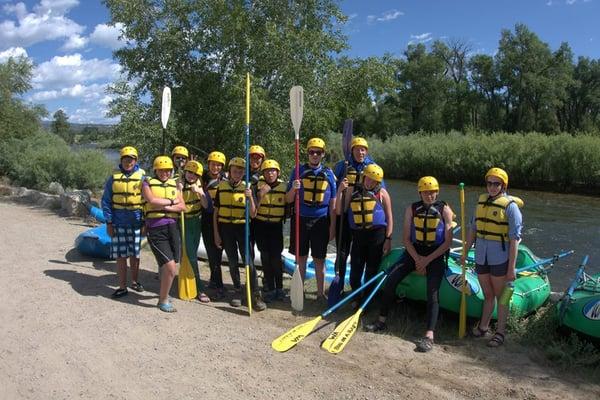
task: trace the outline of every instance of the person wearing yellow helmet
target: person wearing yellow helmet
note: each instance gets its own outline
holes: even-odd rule
[[[173,162],[174,166],[174,170],[175,174],[173,178],[178,179],[181,172],[190,157],[188,149],[184,146],[178,145],[173,148],[171,155]]]
[[[154,175],[145,179],[142,186],[142,193],[145,200],[144,210],[146,227],[148,235],[148,242],[160,268],[160,287],[158,307],[161,311],[168,312],[176,311],[168,298],[168,294],[177,271],[177,264],[180,260],[181,250],[181,242],[180,233],[177,222],[180,212],[185,211],[186,205],[183,199],[182,193],[177,187],[176,181],[172,178],[173,162],[169,156],[159,156],[154,159],[153,165]]]
[[[250,182],[252,186],[256,186],[259,180],[262,176],[261,171],[261,166],[266,157],[265,149],[259,145],[253,145],[249,147],[249,160],[250,178]]]
[[[131,288],[139,292],[145,290],[138,279],[140,258],[140,248],[143,224],[143,204],[141,190],[144,173],[137,164],[138,154],[137,149],[131,146],[125,146],[120,151],[120,163],[117,168],[106,181],[101,203],[104,216],[107,226],[107,231],[111,239],[111,258],[116,260],[119,286],[113,293],[113,298],[119,298],[128,294],[127,285],[127,259],[129,259],[132,283]]]
[[[379,317],[375,322],[366,326],[368,331],[380,331],[385,329],[387,316],[390,308],[395,302],[397,285],[414,270],[419,274],[425,274],[427,282],[427,299],[426,334],[417,343],[416,351],[425,352],[432,350],[434,341],[434,332],[438,317],[439,309],[439,289],[447,267],[447,256],[452,240],[452,222],[454,214],[450,207],[443,201],[438,199],[439,191],[439,185],[437,179],[431,176],[425,176],[418,181],[417,188],[420,199],[406,208],[404,217],[403,234],[405,249],[403,260],[396,269],[391,272],[384,287],[380,305]]]
[[[184,174],[177,182],[177,188],[182,192],[182,196],[186,206],[184,213],[185,241],[184,245],[195,276],[196,288],[198,293],[197,298],[201,303],[207,303],[211,300],[204,291],[199,272],[197,253],[201,236],[201,228],[200,213],[208,207],[208,200],[201,183],[201,177],[203,174],[203,166],[199,161],[193,160],[189,160],[183,168]]]
[[[384,174],[383,169],[375,164],[369,164],[363,171],[361,181],[351,187],[347,176],[340,181],[336,200],[336,210],[348,209],[347,218],[347,223],[351,229],[352,236],[350,284],[353,291],[361,286],[362,276],[367,281],[376,275],[383,256],[391,250],[391,239],[393,231],[393,219],[391,199],[387,191],[381,184]],[[360,302],[358,298],[353,305],[357,306]],[[347,195],[342,196],[345,190]]]
[[[351,150],[345,159],[338,161],[335,165],[333,169],[337,182],[341,182],[346,177],[351,191],[354,185],[361,182],[363,170],[369,165],[375,164],[375,162],[370,156],[368,151],[369,147],[367,140],[362,137],[354,137],[351,142],[350,146]],[[341,230],[336,231],[336,246],[338,250],[336,253],[336,264],[338,267],[340,281],[343,282],[345,278],[347,260],[350,253],[352,238],[352,231],[347,223],[342,223]],[[339,208],[336,212],[336,227],[340,222],[342,217],[345,222],[348,218],[348,211],[345,207],[343,214]],[[385,182],[383,179],[380,185],[385,189]]]
[[[493,166],[485,175],[486,193],[480,195],[467,236],[466,248],[470,249],[475,242],[475,259],[477,276],[484,295],[484,303],[480,320],[472,330],[472,334],[476,337],[490,338],[489,327],[492,314],[497,304],[497,328],[495,333],[488,342],[489,347],[498,347],[504,343],[506,323],[509,311],[509,304],[503,304],[500,299],[504,290],[512,284],[516,277],[515,269],[518,250],[518,244],[522,236],[522,215],[517,202],[507,194],[508,180],[508,175],[505,170]]]
[[[263,179],[258,182],[256,190],[257,204],[257,211],[254,220],[254,234],[261,258],[261,262],[264,274],[263,288],[265,302],[285,299],[283,288],[283,271],[281,254],[283,250],[283,223],[285,219],[286,203],[285,199],[286,191],[286,183],[280,180],[280,165],[276,160],[268,159],[263,162],[261,166]]]
[[[216,299],[221,299],[225,297],[225,291],[222,276],[221,267],[223,250],[216,247],[214,237],[213,212],[213,204],[219,183],[226,178],[225,170],[226,158],[222,152],[218,151],[213,151],[208,155],[207,162],[208,167],[204,172],[202,179],[203,189],[207,194],[208,206],[202,210],[201,227],[203,243],[206,249],[210,272],[209,288],[217,290],[214,295]]]
[[[218,185],[214,201],[214,209],[213,218],[215,245],[219,248],[223,248],[227,255],[230,273],[234,287],[235,293],[230,303],[234,308],[242,305],[242,293],[238,260],[238,251],[242,256],[242,262],[250,266],[251,275],[250,284],[253,297],[252,306],[257,311],[262,311],[266,309],[266,305],[263,300],[259,289],[256,271],[252,260],[245,260],[245,216],[246,202],[248,202],[250,215],[252,218],[256,213],[256,207],[252,191],[243,179],[245,172],[246,161],[239,157],[234,157],[229,162],[229,177],[221,181]]]
[[[325,153],[325,142],[320,138],[310,138],[307,143],[308,163],[301,165],[299,169],[299,180],[295,180],[295,168],[291,171],[287,189],[286,199],[287,203],[293,203],[296,193],[299,192],[300,202],[300,210],[294,210],[300,213],[300,225],[298,265],[303,279],[305,275],[309,246],[315,265],[315,272],[317,283],[317,300],[324,299],[324,286],[325,260],[328,242],[335,237],[335,211],[336,181],[332,170],[322,164]],[[295,218],[292,218],[291,230],[290,253],[295,254]]]

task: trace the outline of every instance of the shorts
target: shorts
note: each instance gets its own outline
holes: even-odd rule
[[[157,262],[160,267],[172,260],[177,263],[180,261],[181,243],[180,231],[177,223],[171,223],[169,224],[153,228],[148,228],[148,242]]]
[[[113,226],[114,235],[111,239],[110,254],[112,259],[132,257],[140,258],[141,238],[141,229],[139,228]]]
[[[329,216],[314,218],[300,216],[300,232],[299,257],[307,256],[310,246],[310,253],[313,258],[322,259],[326,258],[328,242],[329,242],[329,230],[330,220]],[[289,250],[291,254],[295,254],[295,218],[292,216],[290,246]]]
[[[477,274],[487,274],[491,273],[492,276],[498,277],[506,275],[508,270],[508,261],[500,264],[495,265],[491,265],[485,264],[486,265],[476,264],[475,270]]]

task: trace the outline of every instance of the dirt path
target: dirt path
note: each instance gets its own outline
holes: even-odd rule
[[[333,356],[321,350],[318,343],[331,331],[332,326],[321,329],[284,355],[270,349],[271,340],[297,324],[308,320],[307,316],[294,316],[286,309],[271,309],[248,318],[243,310],[232,309],[225,303],[212,302],[209,306],[174,300],[179,312],[168,315],[156,309],[158,281],[154,279],[156,268],[150,253],[143,251],[141,280],[148,290],[140,294],[133,292],[119,302],[110,298],[116,279],[113,262],[81,260],[71,248],[76,235],[88,228],[79,220],[65,220],[47,211],[0,201],[0,220],[4,221],[0,243],[2,278],[0,282],[0,386],[5,399],[75,398],[146,399],[239,399],[391,398],[488,399],[600,399],[600,385],[585,384],[576,378],[576,371],[568,377],[543,367],[530,360],[525,349],[510,342],[502,349],[490,350],[471,340],[448,342],[438,346],[429,354],[414,353],[414,343],[395,336],[358,332],[341,355]]]

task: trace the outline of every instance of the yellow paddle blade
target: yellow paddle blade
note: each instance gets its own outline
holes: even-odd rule
[[[322,317],[319,316],[311,320],[296,326],[276,339],[272,343],[272,348],[279,352],[284,352],[290,349],[311,333],[317,324],[321,321]]]
[[[251,297],[250,276],[250,269],[249,265],[245,265],[246,283],[246,293],[247,297],[248,313],[250,317],[252,313],[252,301]]]
[[[298,266],[296,266],[292,278],[290,290],[290,296],[292,309],[299,312],[303,310],[304,296],[304,287],[300,271]]]
[[[189,260],[185,254],[182,258],[179,271],[178,280],[179,298],[183,300],[191,300],[197,297],[197,291],[195,277]]]
[[[362,311],[361,307],[357,312],[339,324],[336,328],[322,344],[321,347],[329,352],[333,354],[337,354],[341,352],[349,341],[357,329]]]

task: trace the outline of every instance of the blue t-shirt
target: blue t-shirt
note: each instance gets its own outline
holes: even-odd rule
[[[299,174],[300,180],[307,171],[311,170],[316,174],[323,172],[325,175],[328,183],[327,188],[324,194],[323,202],[316,206],[312,206],[307,204],[303,201],[304,197],[304,190],[302,185],[299,191],[300,201],[300,215],[304,217],[320,217],[327,216],[329,212],[329,203],[332,198],[335,198],[337,189],[336,184],[336,180],[332,170],[331,169],[320,164],[317,168],[312,168],[307,164],[305,164],[300,166]],[[295,181],[296,171],[294,167],[290,174],[290,179],[287,186],[287,191],[291,190],[294,179]]]
[[[104,187],[104,191],[101,202],[103,213],[106,221],[111,223],[117,227],[133,227],[138,228],[142,226],[143,210],[139,209],[137,210],[113,209],[112,204],[112,198],[113,194],[112,190],[113,180],[113,176],[111,175],[106,182]],[[129,176],[140,169],[137,163],[132,170],[128,172],[124,170],[120,164],[118,169],[127,176]],[[144,181],[144,177],[142,177],[142,181]]]
[[[348,165],[356,169],[357,173],[361,174],[365,167],[371,164],[376,164],[376,162],[367,155],[362,163],[357,163],[351,155]],[[334,174],[337,181],[341,180],[344,175],[345,160],[340,160],[334,167]],[[381,187],[385,188],[385,182],[386,181],[382,180]]]

